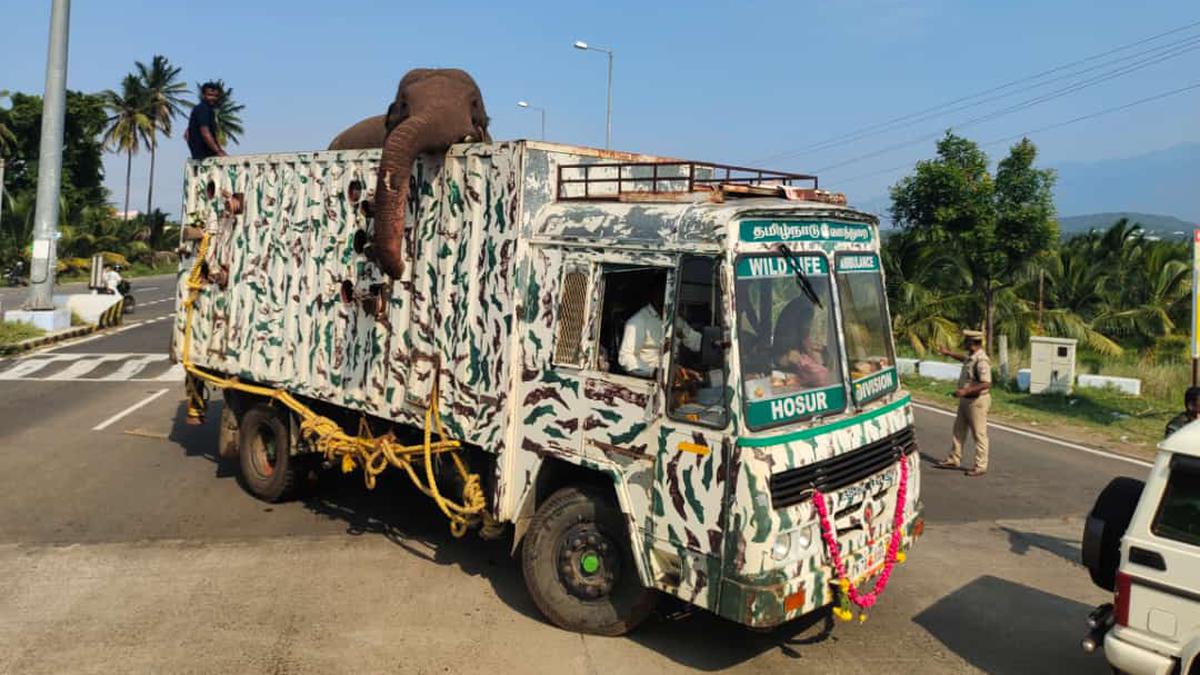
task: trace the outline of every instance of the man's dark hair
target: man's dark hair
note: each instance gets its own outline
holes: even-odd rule
[[[222,92],[221,87],[218,83],[212,81],[208,81],[201,85],[201,91],[203,92],[209,90],[215,91],[219,96]]]
[[[1200,387],[1193,386],[1186,389],[1184,398],[1185,400],[1185,406],[1194,401],[1200,400]]]

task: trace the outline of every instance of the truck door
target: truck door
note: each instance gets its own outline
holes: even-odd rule
[[[655,439],[655,464],[652,504],[654,547],[661,569],[669,576],[677,576],[678,594],[701,606],[710,607],[709,593],[716,593],[707,580],[720,569],[723,535],[723,504],[728,483],[726,470],[730,449],[726,352],[728,333],[722,265],[715,256],[684,256],[680,263],[674,299],[668,349],[664,356],[668,374],[664,381],[664,414]]]

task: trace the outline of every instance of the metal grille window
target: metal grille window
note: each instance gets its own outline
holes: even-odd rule
[[[589,275],[585,268],[566,269],[563,278],[558,313],[557,335],[554,360],[556,364],[580,367],[582,360],[582,338],[587,300],[587,294]]]

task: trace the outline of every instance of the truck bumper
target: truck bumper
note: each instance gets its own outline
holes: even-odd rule
[[[1177,660],[1133,643],[1122,637],[1120,627],[1116,627],[1106,635],[1104,643],[1104,650],[1106,658],[1113,668],[1131,675],[1166,675],[1174,670]]]
[[[724,618],[755,628],[771,628],[793,620],[829,605],[835,601],[833,589],[836,578],[831,568],[822,565],[816,574],[798,574],[781,581],[779,572],[762,574],[756,577],[736,579],[723,579],[717,613]],[[900,549],[907,552],[922,533],[924,526],[923,513],[919,510],[907,522]],[[815,555],[824,556],[822,544],[818,541]],[[883,565],[878,563],[871,578],[876,578]],[[808,560],[800,565],[807,568]],[[869,586],[873,582],[868,579],[865,583]]]

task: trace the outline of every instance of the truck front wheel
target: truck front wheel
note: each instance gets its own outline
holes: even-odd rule
[[[238,450],[241,477],[244,487],[254,496],[266,502],[279,502],[294,497],[306,474],[303,461],[292,455],[288,421],[284,412],[266,403],[260,403],[247,410],[240,420]]]
[[[555,625],[571,631],[610,636],[622,635],[633,629],[649,615],[658,597],[656,592],[641,585],[622,514],[609,496],[596,489],[584,487],[567,487],[554,492],[536,511],[523,544],[522,565],[527,588],[539,610]]]

